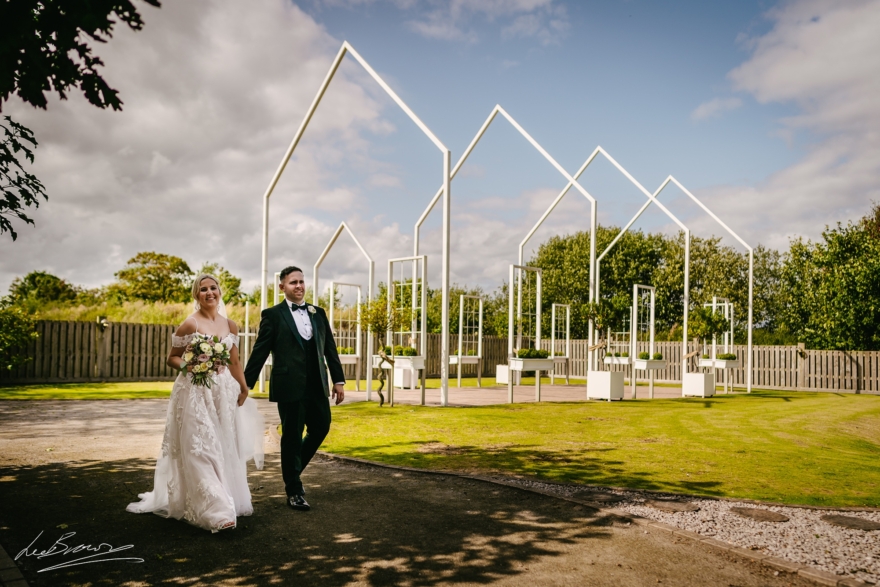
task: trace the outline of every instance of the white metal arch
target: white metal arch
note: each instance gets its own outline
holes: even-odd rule
[[[366,294],[367,303],[371,302],[374,284],[374,261],[361,244],[353,232],[344,220],[336,230],[316,262],[313,267],[313,303],[317,305],[319,294],[319,269],[328,254],[344,230],[348,233],[368,263],[368,282]],[[371,401],[372,368],[370,366],[369,359],[372,355],[372,337],[371,332],[367,329],[367,357],[368,357],[366,373],[366,397],[367,401]],[[359,377],[358,373],[355,377]]]
[[[442,336],[441,341],[441,379],[442,405],[446,405],[446,399],[448,395],[448,372],[449,338],[448,325],[449,299],[450,199],[450,176],[451,155],[450,151],[358,53],[346,40],[333,61],[327,74],[282,159],[263,196],[262,288],[261,303],[261,310],[266,308],[268,303],[267,283],[268,271],[268,252],[269,200],[277,184],[345,55],[349,54],[358,62],[386,93],[422,131],[441,152],[443,163],[443,186],[441,192],[443,196],[442,216],[443,232],[442,240],[441,281],[442,294],[441,311]],[[264,375],[260,377],[260,391],[264,386]]]
[[[591,215],[590,225],[591,229],[590,270],[589,282],[590,302],[595,298],[595,286],[594,271],[596,255],[596,245],[595,238],[597,218],[597,200],[584,188],[579,184],[576,178],[572,176],[510,115],[500,105],[496,105],[492,110],[455,165],[450,172],[450,182],[455,176],[483,136],[497,115],[501,114],[568,182],[567,190],[574,186],[590,203]],[[414,255],[419,255],[420,235],[420,228],[442,195],[445,188],[441,187],[436,193],[414,226]],[[591,347],[593,335],[591,326],[589,337]]]
[[[747,357],[746,378],[747,393],[751,393],[753,376],[752,370],[753,362],[752,352],[753,342],[753,300],[754,278],[754,249],[729,227],[703,203],[675,178],[670,174],[655,192],[655,197],[672,182],[711,217],[736,240],[747,249],[749,256],[749,278],[748,301]],[[659,201],[653,200],[659,205]]]

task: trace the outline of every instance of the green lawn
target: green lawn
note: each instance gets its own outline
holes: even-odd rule
[[[627,487],[811,505],[880,506],[880,396],[792,392],[763,392],[701,398],[643,401],[524,404],[470,408],[442,408],[401,405],[380,408],[374,403],[356,403],[334,409],[334,424],[323,448],[329,452],[411,467],[485,473],[498,472],[556,481]]]

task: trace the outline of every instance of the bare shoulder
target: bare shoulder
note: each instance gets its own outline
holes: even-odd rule
[[[230,333],[238,335],[239,331],[237,324],[232,320],[227,318],[228,326]]]
[[[178,328],[175,333],[176,336],[184,336],[196,333],[196,323],[195,319],[191,316],[190,316],[182,322]]]

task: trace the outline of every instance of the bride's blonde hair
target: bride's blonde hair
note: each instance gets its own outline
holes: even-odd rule
[[[200,310],[200,304],[198,300],[198,296],[200,291],[200,283],[205,279],[212,279],[217,285],[221,301],[222,299],[222,290],[220,286],[219,281],[214,275],[206,273],[200,273],[195,279],[192,286],[192,290],[191,294],[194,301],[195,310]]]

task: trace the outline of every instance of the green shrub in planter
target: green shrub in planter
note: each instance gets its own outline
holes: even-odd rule
[[[621,356],[619,352],[615,352],[611,354],[613,355],[611,356],[615,357],[619,357]]]
[[[662,353],[656,352],[658,353],[654,353],[653,358],[653,360],[663,360],[663,358]]]
[[[624,357],[629,357],[629,353],[627,352],[623,352],[619,354],[621,355],[619,356]]]
[[[544,359],[549,357],[549,351],[541,349],[519,349],[517,352],[517,357],[525,359]]]
[[[735,354],[729,353],[722,353],[717,355],[717,359],[722,360],[736,360],[737,356]]]
[[[650,355],[649,352],[640,352],[638,356],[639,359],[642,360],[648,360],[650,359]]]
[[[337,347],[338,354],[341,355],[350,355],[355,354],[355,349],[351,347]]]
[[[710,355],[706,354],[704,354],[700,357],[703,359],[710,359]]]
[[[470,356],[476,356],[477,352],[476,349],[471,349],[467,351],[467,355]]]

